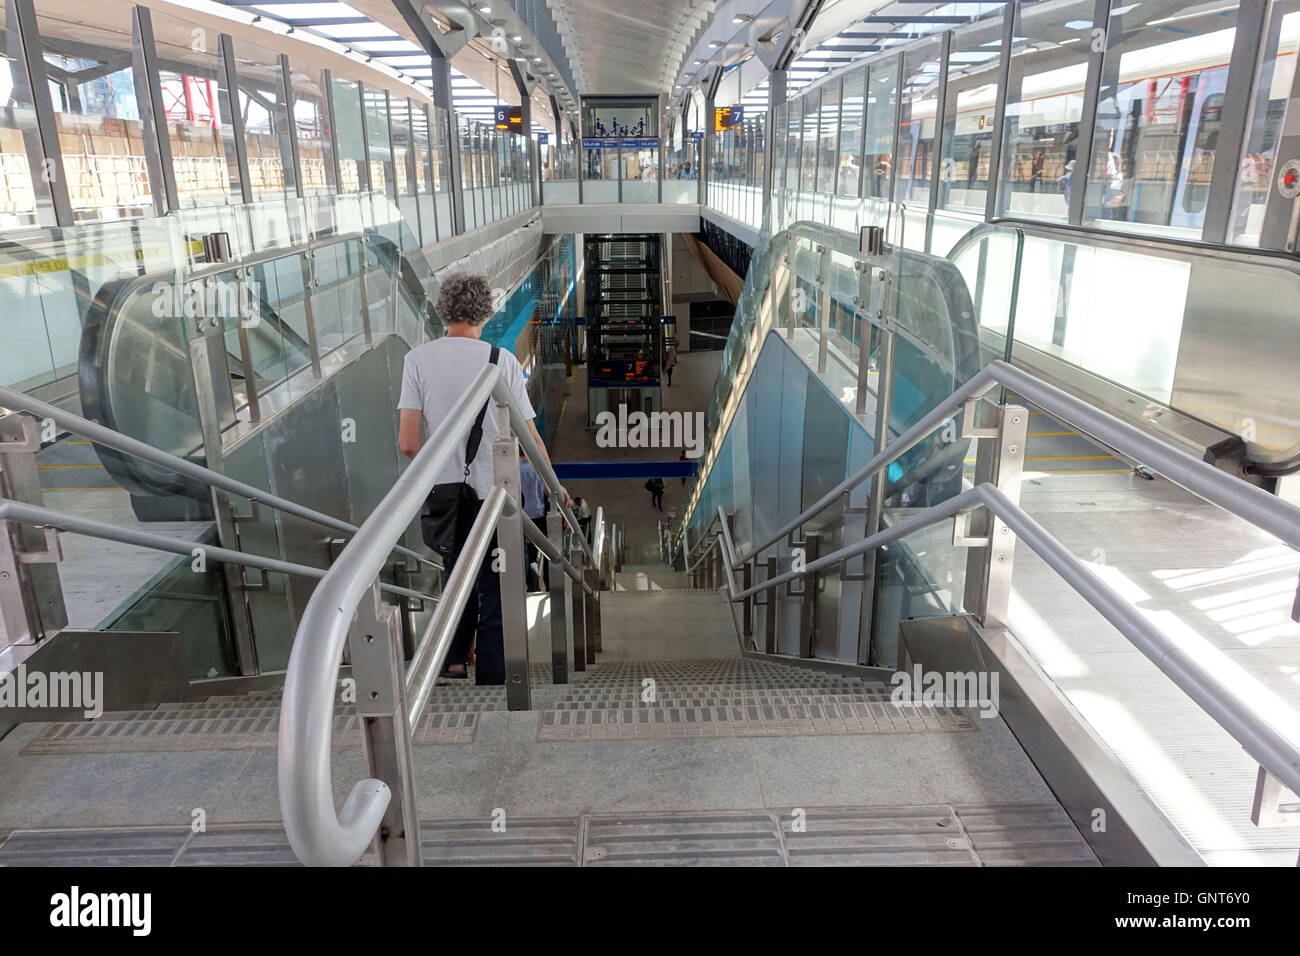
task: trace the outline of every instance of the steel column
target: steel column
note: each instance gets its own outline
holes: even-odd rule
[[[241,201],[246,204],[253,202],[243,115],[239,100],[238,78],[232,38],[226,34],[219,34],[219,43],[222,69],[221,78],[225,86],[226,105],[229,113],[240,185]]]
[[[493,557],[494,568],[499,563],[499,573],[507,700],[509,710],[530,710],[530,685],[528,651],[528,635],[525,592],[525,549],[522,523],[524,519],[520,486],[519,445],[511,431],[508,406],[497,404],[496,409],[499,422],[499,436],[493,443],[492,453],[495,485],[505,490],[515,503],[503,511],[497,525],[496,552]]]
[[[998,194],[1000,185],[1003,180],[1002,169],[1002,148],[1004,137],[1004,128],[1009,91],[1011,51],[1013,46],[1015,22],[1019,8],[1017,3],[1008,3],[1003,9],[1003,22],[992,140],[990,149],[989,182],[986,194],[985,220],[990,222],[998,213]],[[984,274],[981,268],[980,277]]]
[[[985,508],[966,516],[966,530],[962,532],[963,516],[957,514],[954,545],[968,544],[964,608],[988,628],[1005,627],[1009,604],[1015,537],[1004,521]],[[1005,404],[996,407],[994,427],[988,429],[971,427],[980,405],[973,399],[966,407],[962,437],[976,437],[979,441],[974,484],[993,483],[1014,504],[1018,505],[1028,419],[1027,408]]]
[[[43,45],[39,35],[35,9],[32,0],[9,0],[21,42],[21,52],[33,108],[44,161],[52,165],[53,179],[48,179],[32,168],[33,187],[39,191],[36,181],[39,177],[48,187],[57,225],[67,227],[75,224],[67,182],[67,172],[64,164],[45,63]]]
[[[573,671],[578,672],[585,671],[587,662],[586,613],[585,593],[580,582],[586,580],[585,567],[585,553],[575,539],[579,532],[575,530],[571,532],[570,562],[579,573],[580,577],[577,581],[564,574],[566,591],[570,594],[573,626]]]
[[[387,784],[392,794],[373,843],[380,866],[422,866],[411,743],[411,729],[407,720],[407,704],[398,607],[383,604],[377,580],[361,603],[347,639],[356,689],[356,708],[360,723],[363,752],[370,777]]]
[[[552,670],[552,682],[557,685],[568,684],[568,612],[566,592],[566,583],[571,580],[560,564],[548,560],[546,576],[548,580]],[[546,518],[546,527],[548,539],[560,555],[564,554],[563,521],[558,511],[551,511]]]

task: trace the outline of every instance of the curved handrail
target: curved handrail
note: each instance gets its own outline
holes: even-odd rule
[[[496,386],[504,393],[498,399],[510,400],[495,366],[488,365],[476,377],[462,399],[431,436],[340,555],[316,589],[302,615],[286,671],[279,733],[278,770],[281,814],[288,838],[298,858],[308,865],[335,866],[354,864],[369,846],[392,796],[387,784],[368,777],[354,785],[340,812],[335,811],[331,770],[333,711],[337,672],[353,617],[384,563],[390,541],[398,540],[419,514],[436,479]]]
[[[294,853],[307,865],[338,866],[356,863],[372,840],[392,796],[384,782],[369,777],[355,783],[341,811],[335,811],[331,769],[334,693],[338,667],[353,619],[381,569],[391,543],[399,539],[421,511],[431,487],[488,399],[508,410],[511,428],[541,479],[559,495],[559,482],[514,404],[512,396],[497,367],[489,364],[479,374],[343,550],[313,593],[301,617],[286,670],[278,745],[279,792],[282,820]],[[460,561],[449,585],[454,593],[445,601],[423,639],[408,679],[418,707],[423,708],[436,677],[434,666],[445,653],[457,600],[463,608],[464,592],[481,562]],[[489,494],[489,506],[481,508],[476,528],[513,505],[506,492]],[[581,541],[580,526],[564,504],[560,508],[576,537]],[[491,536],[480,533],[484,549]]]

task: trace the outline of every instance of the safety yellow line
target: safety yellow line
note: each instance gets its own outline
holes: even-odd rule
[[[1089,455],[1085,456],[1053,456],[1031,457],[1026,458],[1025,461],[1050,461],[1073,460],[1110,460],[1115,457],[1111,455]]]
[[[79,441],[81,440],[73,441],[65,441],[64,444],[69,445],[76,445],[81,446],[90,445],[93,443],[89,441]]]

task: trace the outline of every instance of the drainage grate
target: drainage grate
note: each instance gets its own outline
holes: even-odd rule
[[[680,738],[769,737],[972,731],[976,729],[975,721],[961,709],[942,706],[899,707],[888,703],[862,702],[849,704],[754,704],[743,706],[691,707],[651,707],[581,710],[548,710],[539,714],[537,737],[538,742]]]
[[[184,716],[136,720],[109,720],[51,723],[22,750],[23,754],[89,754],[229,750],[271,750],[278,746],[278,713],[274,716],[189,718]],[[460,744],[473,743],[477,728],[478,713],[431,713],[424,716],[412,736],[414,745]],[[357,715],[335,715],[333,729],[334,746],[357,746],[360,742]]]

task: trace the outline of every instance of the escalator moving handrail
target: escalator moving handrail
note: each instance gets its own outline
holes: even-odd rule
[[[350,535],[355,535],[359,528],[349,523],[298,504],[195,463],[155,448],[151,445],[5,386],[0,386],[0,407],[26,412],[40,419],[48,419],[63,428],[101,445],[160,466],[197,481],[295,516]],[[428,565],[435,566],[430,559],[399,544],[391,550]]]
[[[958,413],[968,400],[976,399],[999,384],[1053,416],[1134,461],[1138,461],[1198,497],[1255,525],[1300,551],[1300,509],[1189,454],[1167,444],[1145,432],[1024,371],[999,360],[989,364],[859,469],[736,561],[744,564],[839,501],[842,496],[893,462]]]

